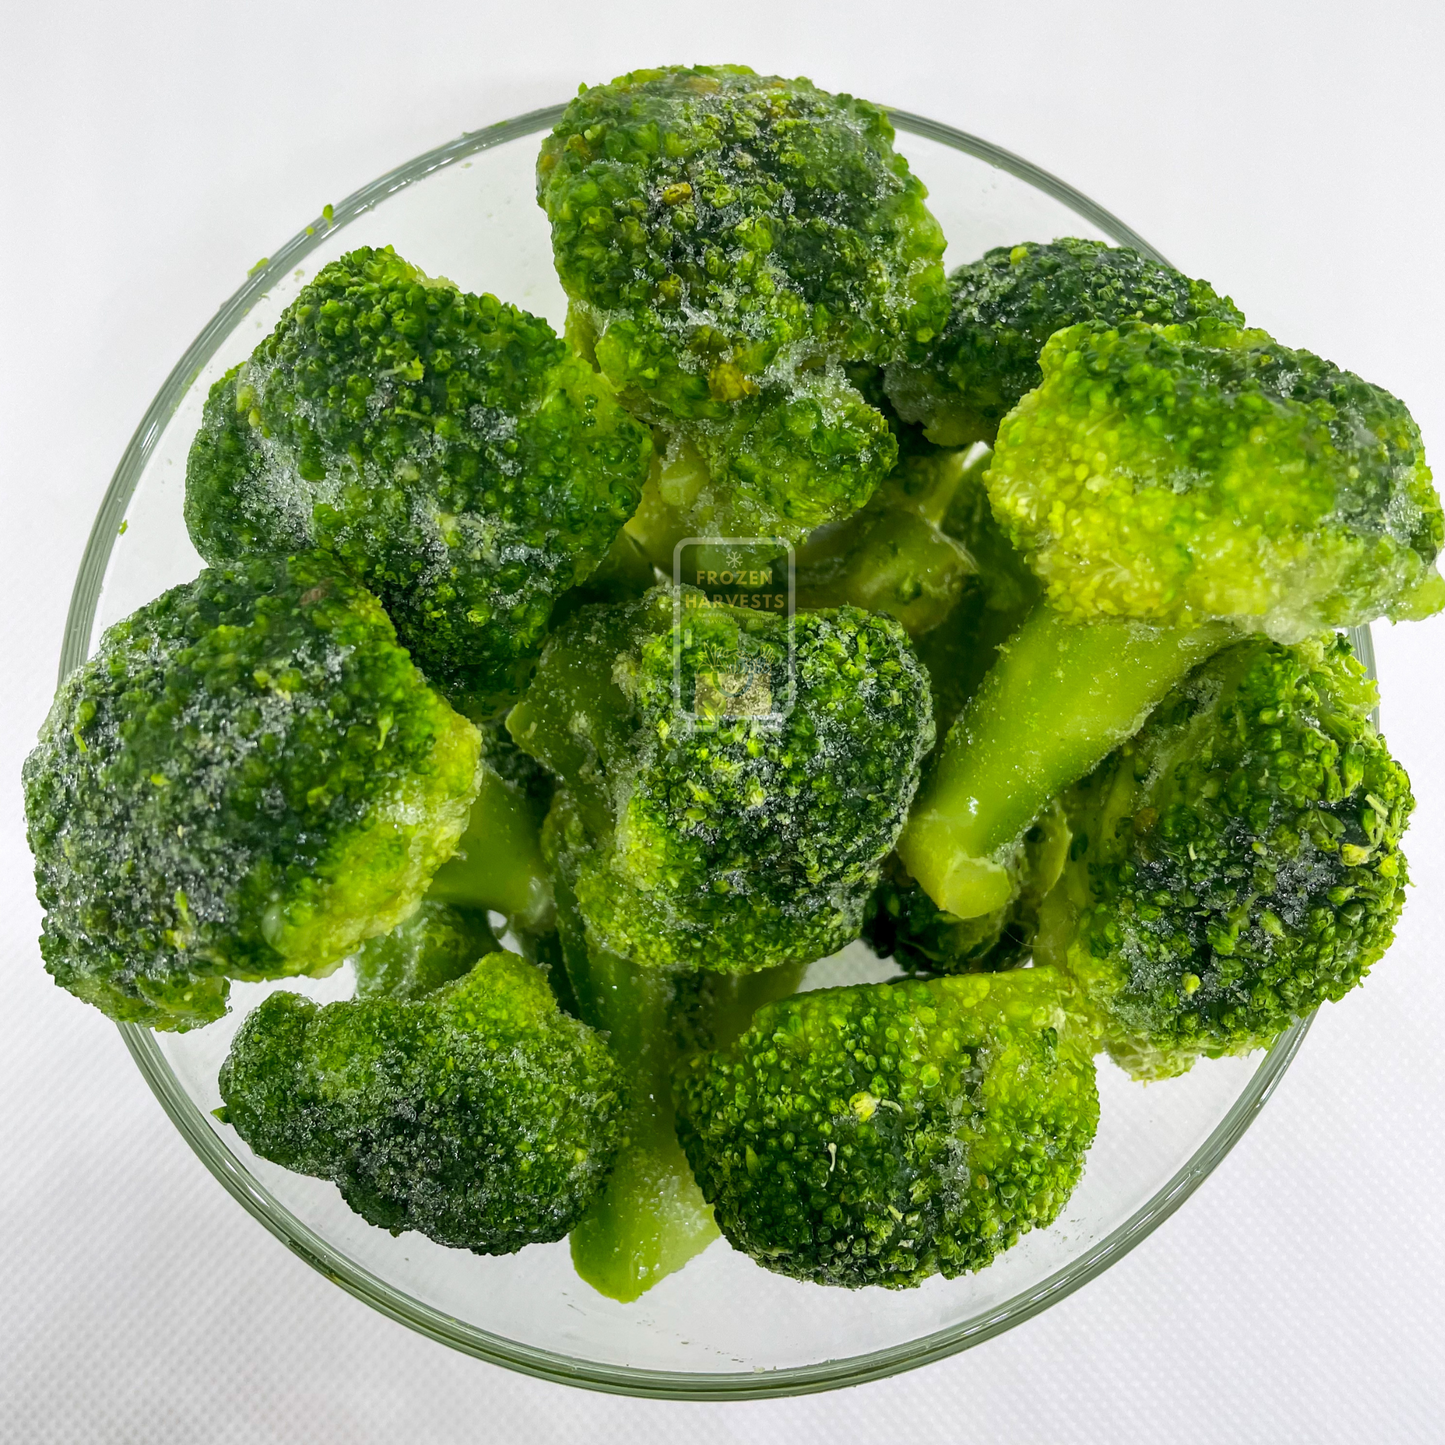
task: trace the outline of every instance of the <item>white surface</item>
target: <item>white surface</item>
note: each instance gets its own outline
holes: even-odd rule
[[[314,5],[20,5],[11,0],[1,48],[0,583],[7,622],[0,643],[0,943],[6,986],[0,1077],[0,1438],[22,1442],[313,1442],[812,1441],[1029,1442],[1438,1441],[1445,1432],[1445,1252],[1436,1216],[1444,1187],[1445,983],[1436,962],[1445,914],[1445,759],[1437,756],[1445,621],[1377,633],[1387,736],[1413,775],[1420,807],[1409,845],[1416,885],[1395,949],[1361,993],[1325,1013],[1262,1119],[1199,1195],[1131,1257],[1046,1316],[948,1363],[842,1394],[775,1403],[691,1407],[618,1400],[535,1383],[448,1352],[367,1311],[294,1259],[224,1195],[171,1129],[107,1023],[56,991],[38,967],[17,768],[49,699],[64,610],[92,514],[129,433],[172,362],[248,268],[320,207],[448,135],[522,111],[629,67],[669,60],[737,59],[934,115],[1026,154],[1114,210],[1191,273],[1208,277],[1283,340],[1317,349],[1400,393],[1444,457],[1445,198],[1445,14],[1436,5],[1246,4],[783,5]]]

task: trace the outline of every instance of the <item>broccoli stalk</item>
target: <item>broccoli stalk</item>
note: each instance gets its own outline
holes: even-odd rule
[[[505,914],[512,926],[532,932],[547,925],[552,912],[551,891],[539,841],[539,818],[516,788],[491,767],[483,765],[478,795],[454,855],[434,876],[427,896],[437,902],[496,911]]]
[[[1158,628],[1128,621],[1069,624],[1047,607],[1038,607],[999,652],[998,659],[951,732],[897,846],[899,857],[940,908],[966,920],[1007,906],[1016,886],[1009,851],[1054,795],[1097,764],[1114,747],[1135,732],[1171,687],[1233,634],[1221,624],[1186,630]]]
[[[703,1199],[676,1136],[671,1080],[676,1064],[699,1048],[724,1046],[742,1032],[756,1007],[795,991],[805,966],[792,965],[740,977],[705,976],[691,970],[641,968],[588,943],[573,891],[577,857],[588,848],[586,831],[567,792],[558,793],[543,833],[552,866],[563,958],[578,1017],[605,1034],[623,1078],[626,1100],[621,1147],[605,1186],[569,1236],[573,1262],[579,1276],[607,1297],[630,1303],[686,1263],[719,1236],[711,1208]]]

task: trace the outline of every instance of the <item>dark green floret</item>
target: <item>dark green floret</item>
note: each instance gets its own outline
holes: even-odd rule
[[[1028,1230],[1054,1221],[1078,1180],[1099,1118],[1090,1033],[1054,970],[1029,970],[816,991],[765,1006],[732,1047],[683,1062],[676,1076],[679,1136],[727,1240],[765,1267],[790,1276],[829,1285],[909,1287],[936,1273],[951,1277],[984,1267]]]
[[[213,387],[187,467],[186,521],[197,548],[212,563],[315,546],[330,549],[356,578],[379,595],[420,667],[457,696],[512,697],[544,634],[555,598],[592,572],[637,504],[651,453],[650,435],[618,407],[610,388],[540,319],[487,295],[467,295],[445,280],[429,278],[388,249],[361,248],[322,268],[248,360]]]
[[[1242,1053],[1267,1045],[1295,1020],[1355,987],[1390,943],[1408,876],[1399,843],[1413,805],[1409,781],[1369,719],[1377,695],[1343,637],[1333,636],[1288,648],[1256,638],[1219,653],[1169,694],[1140,733],[1069,794],[1066,801],[1075,841],[1063,882],[1046,903],[1036,956],[1067,968],[1104,1025],[1106,1044],[1115,1058],[1138,1077],[1164,1076],[1186,1070],[1197,1057]]]
[[[888,369],[888,393],[905,421],[922,424],[929,439],[948,447],[993,441],[1003,417],[1040,381],[1039,354],[1053,332],[1081,322],[1179,324],[1208,318],[1242,327],[1245,319],[1227,296],[1131,249],[1089,240],[1063,238],[1050,244],[1029,243],[994,249],[949,275],[951,310],[948,321],[921,360],[897,362]]]
[[[817,90],[810,82],[757,75],[743,66],[641,70],[579,93],[541,150],[537,195],[550,220],[557,271],[572,303],[571,335],[629,403],[670,437],[662,492],[670,505],[683,507],[688,531],[791,536],[857,509],[888,472],[897,450],[886,423],[843,375],[842,363],[889,361],[927,345],[947,315],[942,232],[924,205],[926,191],[892,147],[893,130],[884,113],[866,102]]]
[[[478,781],[477,731],[425,685],[375,598],[315,553],[204,571],[195,582],[172,589],[107,631],[95,655],[63,683],[24,770],[28,825],[44,919],[41,952],[56,982],[121,1021],[185,1030],[224,1014],[229,980],[327,973],[367,937],[386,932],[408,915],[461,834]]]
[[[892,147],[893,129],[882,109],[847,95],[829,95],[806,81],[757,75],[744,66],[644,69],[580,92],[543,145],[538,165],[538,197],[551,222],[554,252],[562,284],[595,333],[598,363],[619,388],[635,389],[677,417],[724,417],[730,403],[749,393],[781,357],[819,353],[845,360],[888,360],[907,347],[928,342],[946,316],[942,231],[924,205],[925,189]]]
[[[528,694],[508,718],[513,737],[565,780],[588,832],[588,851],[578,864],[576,895],[590,945],[647,966],[681,964],[735,974],[825,956],[858,934],[878,866],[900,830],[933,734],[926,680],[897,623],[850,607],[788,620],[777,614],[708,605],[702,594],[686,589],[676,597],[663,589],[632,609],[588,609],[552,638]]]
[[[485,910],[464,909],[424,899],[415,912],[389,933],[366,940],[351,958],[358,997],[380,996],[404,1000],[418,998],[469,972],[479,958],[497,951],[498,945]]]
[[[618,1145],[618,1074],[607,1048],[589,1028],[559,1011],[541,971],[512,954],[492,952],[463,977],[415,1001],[374,996],[320,1007],[293,992],[275,992],[245,1019],[219,1075],[224,1117],[258,1155],[291,1170],[332,1180],[349,1206],[369,1222],[394,1232],[416,1230],[441,1244],[494,1255],[562,1238],[597,1193]]]
[[[1330,628],[1426,616],[1445,606],[1445,590],[1435,566],[1445,527],[1417,426],[1402,403],[1388,393],[1310,353],[1281,346],[1263,333],[1217,326],[1179,327],[1079,325],[1052,336],[1041,356],[1043,379],[1002,425],[987,485],[996,513],[1045,585],[1051,605],[1068,617],[1127,616],[1172,627],[1225,618],[1288,643]]]

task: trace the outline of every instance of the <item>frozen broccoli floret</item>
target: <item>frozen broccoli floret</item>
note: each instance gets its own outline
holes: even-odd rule
[[[1413,805],[1409,781],[1369,719],[1377,695],[1342,636],[1284,647],[1264,639],[1246,640],[1216,655],[1168,695],[1141,732],[1066,796],[1075,842],[1063,882],[1046,903],[1036,954],[1067,969],[1102,1022],[1109,1053],[1138,1077],[1160,1077],[1186,1070],[1197,1057],[1241,1053],[1267,1045],[1297,1018],[1354,988],[1390,943],[1408,877],[1399,842]]]
[[[1243,326],[1244,317],[1229,299],[1218,296],[1207,282],[1194,280],[1129,248],[1067,237],[1050,244],[1029,243],[990,250],[980,259],[958,268],[948,277],[952,307],[948,321],[921,361],[898,361],[887,370],[888,393],[904,420],[923,425],[927,438],[946,447],[993,441],[1003,417],[1040,382],[1039,355],[1047,339],[1058,330],[1081,322],[1179,324],[1208,318]]]
[[[1223,618],[1290,643],[1329,628],[1426,616],[1445,605],[1445,588],[1435,566],[1445,527],[1417,426],[1397,398],[1310,353],[1280,346],[1261,332],[1226,328],[1080,325],[1056,334],[1043,349],[1043,383],[1022,401],[1001,429],[987,484],[995,511],[1046,586],[1049,603],[1067,618],[1125,616],[1172,627]]]
[[[892,147],[893,129],[882,109],[847,95],[829,95],[806,81],[756,75],[744,66],[643,69],[579,93],[543,145],[538,165],[538,199],[548,214],[559,275],[574,305],[591,326],[598,363],[618,387],[639,391],[675,416],[723,417],[730,403],[753,390],[783,356],[885,361],[932,338],[947,313],[940,228],[924,205],[925,189]]]
[[[1332,626],[1428,615],[1445,601],[1435,561],[1445,526],[1414,422],[1395,398],[1308,353],[1286,350],[1263,335],[1202,322],[1193,328],[1075,326],[1051,337],[1041,357],[1044,380],[1005,420],[986,482],[993,508],[1048,589],[1046,600],[1008,643],[948,737],[898,848],[904,863],[940,906],[963,918],[998,908],[1012,885],[995,852],[1013,845],[1044,804],[1099,763],[1195,665],[1248,630],[1289,641]]]
[[[709,605],[700,592],[659,590],[635,608],[587,609],[552,637],[529,691],[507,719],[514,738],[566,781],[588,833],[588,849],[578,864],[576,895],[592,946],[648,966],[686,965],[736,973],[823,957],[857,935],[880,862],[896,838],[933,735],[926,680],[897,623],[850,608],[788,620],[779,614]]]
[[[650,459],[651,436],[619,407],[610,389],[540,318],[420,272],[389,249],[361,248],[322,268],[248,360],[213,386],[187,465],[186,521],[199,552],[212,563],[315,546],[331,550],[356,579],[378,593],[419,666],[458,699],[513,697],[544,635],[555,598],[592,572],[637,504]]]
[[[366,940],[351,959],[359,997],[381,996],[404,1000],[418,998],[469,972],[478,959],[498,950],[486,910],[464,909],[425,899],[417,910],[389,933]]]
[[[624,1138],[606,1185],[570,1235],[571,1256],[578,1275],[604,1295],[627,1303],[687,1263],[719,1236],[711,1209],[701,1195],[676,1137],[671,1077],[675,1064],[690,1053],[730,1043],[743,1029],[757,1006],[794,991],[805,968],[797,964],[741,976],[672,968],[642,968],[588,944],[573,892],[578,861],[588,847],[586,829],[565,790],[559,792],[543,834],[558,900],[559,940],[578,1016],[605,1033],[622,1075],[627,1107],[622,1122]]]
[[[1078,1180],[1099,1116],[1089,1029],[1054,970],[1034,968],[1003,973],[821,990],[765,1006],[732,1047],[685,1061],[676,1072],[678,1126],[685,1152],[729,1242],[772,1271],[826,1285],[909,1287],[938,1272],[948,1277],[983,1268],[1029,1229],[1054,1221]]]
[[[742,66],[641,70],[579,93],[543,146],[538,167],[538,197],[550,220],[557,270],[572,304],[571,334],[629,403],[673,436],[673,484],[687,513],[733,535],[799,535],[810,526],[857,509],[891,467],[896,447],[877,411],[867,405],[840,369],[841,363],[882,362],[919,351],[943,324],[949,305],[941,262],[945,238],[924,204],[925,190],[892,147],[893,129],[881,109],[848,96],[826,94],[807,81],[759,76]]]
[[[528,1244],[562,1239],[595,1196],[619,1145],[619,1074],[605,1045],[588,1027],[559,1011],[541,972],[513,954],[492,952],[463,977],[413,1001],[373,996],[319,1007],[293,992],[274,992],[246,1018],[220,1071],[221,1115],[258,1155],[286,1168],[336,1182],[347,1204],[370,1223],[397,1232],[416,1230],[439,1243],[485,1254],[511,1253]]]
[[[387,932],[409,914],[461,834],[478,783],[478,732],[425,685],[375,598],[346,577],[330,559],[315,553],[204,571],[196,581],[167,592],[106,632],[96,654],[63,683],[24,772],[29,837],[45,919],[40,950],[55,981],[118,1020],[180,1031],[224,1014],[229,980],[327,973],[367,937]]]
[[[1003,860],[1015,885],[1012,898],[988,914],[962,919],[939,908],[894,855],[886,864],[862,935],[879,958],[893,958],[907,973],[948,974],[993,971],[1013,967],[1028,958],[1038,929],[1040,907],[1058,880],[1070,851],[1071,833],[1062,807],[1056,801],[1026,830],[1015,849],[1017,857]]]

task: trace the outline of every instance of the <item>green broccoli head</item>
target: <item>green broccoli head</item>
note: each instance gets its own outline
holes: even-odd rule
[[[1445,585],[1434,567],[1445,526],[1417,427],[1402,402],[1306,351],[1289,350],[1260,333],[1203,323],[1192,327],[1078,325],[1054,334],[1039,358],[1044,380],[1004,421],[986,484],[996,512],[1045,585],[1049,602],[1069,619],[1124,616],[1176,627],[1222,618],[1288,643],[1336,626],[1425,616],[1445,605]]]
[[[993,441],[1003,417],[1040,382],[1039,355],[1047,339],[1058,330],[1081,322],[1179,324],[1207,318],[1242,326],[1245,319],[1229,299],[1219,297],[1206,282],[1192,280],[1130,248],[1066,237],[1051,244],[1029,243],[990,250],[981,259],[958,268],[948,277],[952,304],[949,320],[921,360],[897,362],[887,370],[887,390],[902,418],[924,426],[927,439],[950,447]]]
[[[404,1000],[418,998],[469,972],[478,959],[498,949],[486,910],[459,908],[425,898],[414,913],[390,932],[366,940],[351,958],[358,997],[380,996]]]
[[[1014,893],[1005,904],[977,917],[961,918],[940,908],[912,878],[896,855],[887,860],[862,936],[880,958],[892,957],[907,973],[948,974],[994,971],[1016,966],[1029,956],[1038,927],[1040,907],[1060,876],[1070,851],[1071,835],[1063,809],[1056,801],[1039,816],[1001,861],[1009,872]]]
[[[942,231],[924,205],[925,189],[892,147],[893,129],[883,111],[864,101],[820,91],[808,81],[759,76],[743,66],[646,69],[580,92],[543,145],[538,164],[538,197],[551,223],[555,259],[563,287],[594,333],[597,362],[614,383],[676,416],[722,418],[776,368],[820,355],[846,360],[887,360],[932,338],[947,314]]]
[[[636,608],[585,611],[551,640],[528,694],[508,718],[514,738],[564,778],[591,844],[577,864],[575,892],[591,945],[643,965],[681,964],[733,973],[817,959],[857,936],[879,864],[901,829],[933,731],[925,678],[898,624],[851,607],[789,620],[777,614],[706,605],[701,593],[659,591]]]
[[[457,842],[478,786],[478,732],[432,691],[409,659],[377,601],[322,555],[313,553],[204,571],[194,583],[172,589],[107,631],[95,655],[63,683],[23,772],[28,824],[44,921],[41,951],[55,981],[118,1020],[181,1031],[225,1013],[229,978],[256,979],[328,972],[365,937],[386,932],[407,916]]]
[[[413,1229],[444,1245],[495,1255],[562,1238],[588,1206],[606,1176],[619,1142],[618,1074],[607,1048],[589,1028],[559,1011],[541,972],[513,954],[492,952],[461,978],[415,1000],[373,996],[319,1007],[293,992],[274,992],[246,1018],[219,1073],[224,1117],[257,1154],[283,1167],[334,1181],[348,1205],[370,1223],[398,1233]]]
[[[539,319],[488,296],[466,295],[447,281],[430,279],[389,249],[361,248],[322,268],[246,362],[213,386],[188,463],[185,514],[192,539],[205,559],[217,565],[245,555],[325,547],[382,600],[420,667],[456,695],[513,696],[544,635],[554,600],[595,569],[638,502],[652,451],[650,435],[618,406],[608,386]]]
[[[538,197],[551,222],[556,269],[572,302],[571,334],[630,404],[667,432],[674,476],[663,492],[693,492],[683,506],[683,532],[799,536],[810,527],[856,510],[888,472],[897,450],[886,421],[842,373],[842,363],[884,362],[926,346],[948,314],[941,230],[924,205],[925,190],[892,147],[893,130],[882,110],[865,102],[735,66],[642,70],[579,94],[544,144],[538,166]]]
[[[798,1278],[831,1285],[908,1287],[936,1273],[951,1277],[984,1267],[1026,1231],[1053,1222],[1079,1178],[1099,1117],[1090,1032],[1053,970],[1029,970],[808,992],[761,1008],[742,1037],[727,1049],[683,1061],[676,1074],[679,1137],[727,1240],[765,1267]]]
[[[1139,1078],[1182,1073],[1198,1057],[1242,1053],[1268,1044],[1296,1019],[1353,988],[1388,947],[1408,876],[1399,843],[1413,804],[1409,781],[1369,719],[1376,692],[1341,636],[1285,647],[1264,639],[1248,639],[1214,656],[1172,691],[1135,738],[1114,753],[1066,797],[1075,840],[1062,883],[1046,902],[1035,956],[1065,966],[1103,1022],[1109,1052]]]

